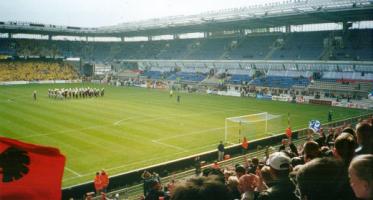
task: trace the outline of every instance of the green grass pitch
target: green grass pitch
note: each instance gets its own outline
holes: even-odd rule
[[[104,87],[100,85],[84,84],[66,85],[59,84],[53,85],[0,86],[0,135],[21,140],[27,142],[56,147],[60,149],[67,158],[64,174],[63,183],[64,187],[92,180],[96,171],[104,168],[112,175],[183,157],[210,150],[215,150],[218,142],[224,138],[224,127],[225,117],[239,116],[263,112],[282,114],[283,127],[279,127],[279,133],[285,129],[287,118],[287,113],[291,112],[291,122],[293,129],[306,127],[310,119],[318,119],[322,122],[326,122],[328,110],[333,110],[335,120],[356,116],[367,112],[362,110],[310,105],[303,105],[243,98],[181,93],[181,103],[176,102],[176,94],[170,99],[168,91],[137,88],[115,87],[105,86],[105,97],[73,100],[52,100],[47,97],[47,88],[78,87]],[[37,101],[33,101],[32,94],[33,90],[37,90]],[[249,140],[262,137],[265,135],[252,135]]]

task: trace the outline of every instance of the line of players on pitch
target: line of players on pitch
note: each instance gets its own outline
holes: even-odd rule
[[[104,92],[105,88],[97,89],[99,88],[93,88],[87,87],[89,88],[62,88],[48,89],[48,97],[54,99],[69,99],[74,98],[72,99],[87,98],[104,96]]]

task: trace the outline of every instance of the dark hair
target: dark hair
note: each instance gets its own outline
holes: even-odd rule
[[[354,155],[355,149],[355,142],[353,136],[349,134],[351,133],[344,132],[337,137],[335,141],[334,146],[338,154],[342,158],[344,163],[345,163],[346,167],[348,167]]]
[[[238,173],[246,173],[246,169],[241,165],[239,165],[235,167],[235,172]]]
[[[337,160],[333,158],[317,158],[307,163],[302,167],[299,170],[296,176],[297,184],[299,190],[302,198],[307,197],[307,200],[323,200],[336,199],[343,187],[343,185],[347,180],[347,174],[342,162]]]
[[[213,176],[206,177],[199,177],[193,178],[189,180],[182,184],[177,185],[174,190],[172,197],[171,195],[171,200],[225,200],[229,198],[229,194],[225,184],[217,180],[217,177]]]
[[[252,159],[252,163],[257,166],[258,164],[259,166],[259,159],[257,157],[253,157]]]
[[[362,145],[366,148],[373,144],[373,129],[371,124],[364,122],[360,123],[355,127],[357,127],[356,129],[357,137],[360,138],[360,141]]]
[[[306,156],[308,158],[313,159],[319,157],[320,157],[321,154],[320,147],[317,142],[313,141],[308,141],[304,144],[304,148],[303,150],[304,156]]]
[[[353,128],[349,127],[346,127],[341,131],[344,132],[351,134],[354,138],[355,137],[355,133],[356,134]]]

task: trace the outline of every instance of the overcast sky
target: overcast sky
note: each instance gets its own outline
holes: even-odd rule
[[[65,25],[87,27],[97,27],[102,26],[115,25],[120,23],[167,16],[183,15],[194,14],[214,10],[218,10],[226,8],[235,8],[258,4],[262,4],[270,2],[277,2],[283,0],[0,0],[0,21],[14,21],[37,22],[46,24]]]

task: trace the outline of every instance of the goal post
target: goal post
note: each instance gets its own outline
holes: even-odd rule
[[[269,135],[273,135],[281,131],[282,125],[282,119],[281,115],[277,115],[271,114],[267,112],[262,112],[262,113],[240,116],[230,117],[225,119],[225,134],[224,138],[226,143],[230,143],[235,144],[240,142],[244,136],[250,139],[264,137]]]

